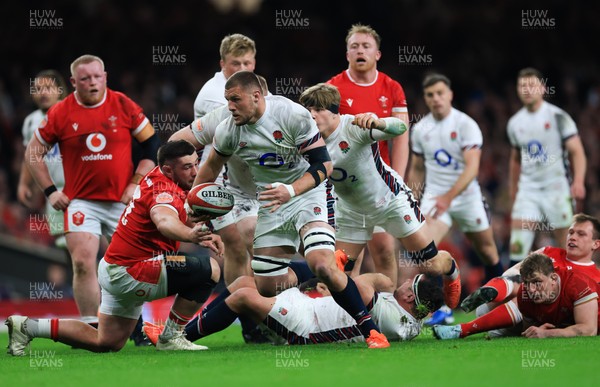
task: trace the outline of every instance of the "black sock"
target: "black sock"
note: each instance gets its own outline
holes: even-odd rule
[[[352,279],[348,276],[348,283],[345,289],[339,292],[330,291],[335,301],[339,305],[354,318],[362,334],[366,339],[370,336],[369,332],[373,329],[379,332],[380,331],[376,324],[372,321],[371,316],[366,309],[356,285]]]
[[[193,319],[186,325],[185,330],[186,338],[190,341],[195,341],[202,337],[198,329],[198,324],[199,316],[206,314],[220,303],[224,303],[224,300],[231,294],[226,287],[215,299],[202,309],[201,313]]]
[[[290,269],[294,271],[298,279],[298,285],[310,279],[315,277],[315,276],[310,269],[306,261],[293,261],[289,263]]]
[[[199,319],[196,323],[196,332],[198,336],[195,340],[223,330],[229,326],[238,318],[238,314],[230,309],[226,302],[221,302],[206,313],[201,314]],[[186,336],[188,340],[192,341],[187,334],[186,330]]]
[[[250,318],[246,316],[240,315],[239,318],[241,325],[242,329],[242,333],[250,333],[256,329],[257,328],[257,324]]]
[[[484,266],[485,272],[485,283],[486,283],[493,278],[502,276],[502,275],[504,271],[502,265],[500,261],[498,261],[497,264],[488,266]]]

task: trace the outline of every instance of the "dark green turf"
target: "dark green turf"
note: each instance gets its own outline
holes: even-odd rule
[[[120,353],[94,354],[42,339],[35,339],[31,344],[32,356],[17,358],[7,355],[0,355],[0,385],[5,386],[98,386],[102,385],[221,386],[356,386],[552,386],[573,387],[599,385],[600,341],[599,337],[570,339],[545,339],[541,340],[514,338],[487,340],[480,334],[464,340],[438,341],[432,338],[429,331],[414,341],[405,343],[392,343],[392,348],[381,350],[368,350],[364,344],[341,344],[312,346],[276,347],[269,345],[245,345],[242,341],[239,326],[233,326],[224,332],[199,341],[211,350],[192,353],[173,353],[157,352],[153,348],[137,348],[129,344]],[[8,334],[0,334],[0,341],[4,347],[8,339]]]

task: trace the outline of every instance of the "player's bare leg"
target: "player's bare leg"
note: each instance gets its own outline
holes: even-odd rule
[[[98,236],[94,234],[85,232],[70,232],[66,234],[67,246],[72,259],[73,275],[73,287],[74,297],[80,313],[82,317],[91,317],[96,318],[100,301],[100,289],[97,277],[97,265],[96,260],[100,244],[100,240]]]
[[[449,232],[450,228],[447,224],[437,219],[434,219],[428,216],[426,221],[430,236],[432,237],[436,245],[440,243]]]
[[[539,229],[539,225],[535,222],[524,219],[513,219],[511,222],[510,251],[510,267],[522,261],[531,250],[535,239],[535,231],[533,230]]]
[[[224,280],[226,285],[230,284],[238,277],[246,275],[250,275],[249,268],[249,259],[247,253],[247,249],[243,239],[238,230],[235,224],[231,224],[215,232],[222,238],[225,247],[223,268],[224,276]]]
[[[389,234],[384,232],[373,233],[371,240],[367,244],[377,272],[384,274],[391,279],[395,283],[397,282],[398,272],[396,241],[396,238]]]
[[[71,319],[33,319],[22,316],[10,316],[7,322],[9,329],[9,353],[16,356],[23,356],[26,345],[34,338],[48,338],[69,345],[95,352],[119,351],[126,343],[138,320],[108,315],[99,313],[99,325],[97,329],[84,322]]]
[[[490,226],[488,229],[478,232],[468,232],[464,235],[470,240],[475,251],[485,267],[486,277],[486,281],[491,280],[491,279],[502,275],[503,271],[498,252],[493,236],[492,228]]]

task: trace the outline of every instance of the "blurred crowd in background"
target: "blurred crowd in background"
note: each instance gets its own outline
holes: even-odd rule
[[[202,85],[219,70],[219,43],[225,35],[238,32],[253,38],[257,46],[257,72],[268,80],[271,93],[283,95],[295,101],[305,88],[328,79],[347,67],[344,38],[349,27],[358,22],[371,25],[382,36],[381,57],[378,68],[400,82],[406,93],[411,122],[416,122],[427,113],[420,85],[426,72],[436,71],[446,74],[453,82],[454,106],[470,115],[479,125],[485,137],[479,179],[491,208],[496,242],[505,263],[509,239],[508,160],[510,149],[506,133],[507,121],[521,106],[516,94],[516,73],[523,67],[534,66],[543,72],[548,89],[547,100],[567,111],[577,123],[588,156],[587,199],[577,209],[600,217],[600,79],[596,57],[597,48],[589,44],[600,31],[596,18],[600,13],[600,3],[578,1],[488,2],[456,1],[375,1],[360,3],[333,1],[223,0],[201,1],[93,1],[7,2],[2,3],[0,83],[0,231],[31,243],[52,244],[52,238],[44,232],[43,201],[41,193],[39,211],[31,211],[16,202],[16,189],[24,150],[21,129],[24,118],[35,109],[30,96],[30,82],[40,70],[53,68],[69,79],[69,64],[78,56],[88,53],[100,56],[105,61],[109,87],[124,92],[141,106],[164,140],[193,119],[193,102]],[[450,235],[448,245],[467,258],[473,254],[459,233]],[[55,20],[52,27],[32,27],[31,19]],[[176,63],[163,61],[154,54],[169,52]],[[420,54],[412,60],[402,57],[403,52]]]

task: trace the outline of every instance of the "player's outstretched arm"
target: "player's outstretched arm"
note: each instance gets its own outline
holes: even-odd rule
[[[598,327],[598,306],[597,299],[595,298],[574,307],[574,316],[575,324],[564,328],[555,328],[554,325],[546,323],[539,327],[531,326],[522,333],[522,336],[529,338],[562,337],[591,336],[597,335]]]
[[[193,144],[197,151],[203,149],[204,147],[196,138],[193,133],[191,125],[188,125],[174,133],[168,140],[168,142],[176,141],[181,140],[185,140]],[[198,119],[197,122],[201,122]]]
[[[175,212],[173,208],[162,206],[155,206],[150,211],[150,215],[151,219],[161,234],[170,239],[185,242],[196,243],[200,243],[201,241],[210,239],[205,237],[211,234],[202,224],[197,224],[191,228],[180,221],[177,212]]]
[[[214,182],[217,178],[222,170],[225,163],[227,162],[228,158],[220,154],[213,147],[206,161],[200,167],[198,173],[196,177],[193,185],[195,186],[202,183],[210,182]]]

